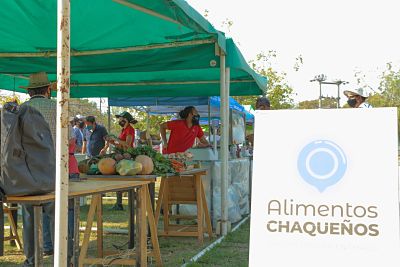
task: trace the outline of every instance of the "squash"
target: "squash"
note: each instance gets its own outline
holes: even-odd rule
[[[102,158],[98,163],[98,168],[101,173],[101,174],[106,175],[112,175],[116,173],[116,169],[115,168],[116,162],[114,159],[110,158]]]
[[[149,157],[145,155],[140,155],[135,158],[135,161],[141,163],[142,165],[142,171],[137,174],[148,175],[152,173],[154,169],[154,165],[153,160]]]
[[[126,159],[122,159],[124,160],[119,161],[116,166],[116,170],[118,173],[119,174],[123,176],[130,175],[135,175],[140,172],[142,171],[142,167],[141,163],[134,161]]]

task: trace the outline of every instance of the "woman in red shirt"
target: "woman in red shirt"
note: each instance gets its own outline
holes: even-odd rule
[[[135,129],[130,125],[132,124],[136,124],[137,122],[129,112],[125,111],[120,114],[115,116],[118,118],[118,123],[122,128],[121,132],[118,138],[118,140],[115,140],[109,141],[118,147],[126,149],[130,147],[134,147],[135,131]],[[122,199],[122,193],[118,191],[117,195],[117,199],[116,203],[113,208],[113,210],[123,210]]]
[[[209,146],[209,144],[205,137],[203,132],[199,124],[200,116],[196,108],[192,106],[188,106],[183,110],[179,112],[180,120],[169,121],[161,124],[160,129],[160,133],[162,138],[163,144],[163,153],[167,154],[179,152],[184,152],[188,149],[192,147],[196,138],[200,140],[199,147],[205,147]],[[169,139],[167,144],[166,134],[166,130],[171,130]]]
[[[115,116],[118,118],[118,123],[122,128],[121,132],[118,138],[118,140],[110,141],[119,147],[126,149],[130,147],[134,147],[135,131],[135,130],[132,126],[132,125],[137,123],[137,122],[129,112],[125,111],[120,114]]]

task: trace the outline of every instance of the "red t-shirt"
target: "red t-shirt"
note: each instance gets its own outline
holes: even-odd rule
[[[192,147],[194,143],[196,137],[200,139],[204,136],[204,134],[200,126],[195,125],[190,128],[187,125],[185,120],[176,120],[167,122],[167,128],[171,131],[168,143],[167,151],[166,152],[167,154],[179,152],[184,152],[188,149]]]
[[[75,141],[72,145],[70,142],[69,147],[69,174],[78,174],[80,173],[78,167],[78,163],[76,159],[74,154],[76,145],[76,143]]]
[[[133,127],[129,124],[127,127],[122,130],[118,138],[123,141],[126,141],[128,135],[131,135],[132,137],[132,145],[130,146],[134,147],[135,131]]]

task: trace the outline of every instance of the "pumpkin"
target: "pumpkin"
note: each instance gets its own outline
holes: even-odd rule
[[[126,159],[122,159],[124,160],[119,161],[116,166],[116,170],[119,174],[123,176],[130,175],[135,175],[140,172],[142,171],[142,164],[138,162]]]
[[[135,158],[135,161],[141,163],[142,165],[142,171],[138,174],[147,175],[152,173],[154,169],[154,165],[153,160],[149,157],[145,155],[140,155]]]
[[[116,171],[115,166],[116,162],[114,159],[110,158],[102,158],[98,163],[98,168],[101,173],[101,174],[106,175],[111,175],[116,173]]]

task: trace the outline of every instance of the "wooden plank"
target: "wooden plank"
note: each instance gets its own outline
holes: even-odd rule
[[[170,203],[173,202],[196,202],[196,192],[182,192],[178,193],[169,191],[168,194],[168,200]]]
[[[130,176],[112,175],[92,175],[82,174],[81,173],[80,178],[89,179],[110,179],[108,180],[115,179],[127,179],[131,180],[136,179],[154,179],[161,178],[161,176],[157,175],[138,175]]]
[[[96,200],[98,204],[97,209],[96,220],[97,218],[97,249],[98,257],[101,258],[103,257],[103,228],[102,209],[103,209],[102,204],[102,194],[100,194],[93,196],[98,200]]]
[[[159,233],[159,236],[162,237],[173,237],[171,236],[178,237],[197,237],[198,235],[198,233],[196,232],[182,232],[174,231],[171,231],[167,232],[163,232]]]
[[[157,227],[153,214],[153,208],[152,208],[150,196],[149,191],[147,186],[145,186],[146,192],[146,197],[147,201],[146,205],[147,209],[147,214],[148,222],[150,227],[150,231],[152,243],[153,251],[153,258],[154,256],[156,262],[156,266],[162,266],[161,252],[160,251],[157,233]]]
[[[137,266],[143,267],[147,267],[147,235],[146,210],[147,212],[146,205],[146,188],[147,187],[143,186],[138,189],[138,194],[137,203],[138,201],[137,210],[138,210],[137,225],[138,240],[136,248],[136,254]]]
[[[196,188],[194,182],[193,182],[189,184],[181,183],[169,183],[170,187],[170,191],[177,192],[181,192],[190,191],[195,192]]]
[[[170,229],[171,231],[182,232],[182,231],[195,232],[197,233],[197,225],[188,225],[174,224],[170,224]]]
[[[87,221],[83,239],[81,250],[79,258],[79,267],[83,267],[84,264],[87,256],[87,253],[90,240],[90,236],[93,223],[93,221],[95,213],[98,203],[98,198],[94,197],[93,197],[91,201],[91,202],[87,217]]]
[[[170,219],[173,220],[179,219],[186,220],[193,220],[197,218],[197,216],[193,215],[170,215]]]
[[[94,181],[142,181],[155,182],[157,178],[158,177],[150,178],[138,178],[134,177],[124,176],[115,175],[115,177],[92,177],[90,176],[86,178],[87,180]]]
[[[147,181],[104,181],[84,180],[86,181],[74,182],[69,182],[69,198],[92,195],[94,194],[111,192],[126,191],[133,188],[151,183]],[[33,196],[8,196],[5,202],[22,203],[34,203],[38,204],[43,203],[54,201],[54,193],[49,194]]]
[[[187,171],[182,172],[177,175],[170,175],[172,176],[166,175],[169,177],[176,177],[190,175],[198,174],[205,175],[208,169],[206,168],[197,168],[195,169],[194,169]]]
[[[85,264],[89,264],[91,265],[98,264],[102,266],[103,266],[104,263],[107,263],[107,260],[106,260],[102,258],[87,258],[82,261],[84,262],[80,262],[80,266],[82,266]],[[116,264],[132,266],[136,265],[136,263],[137,263],[135,259],[110,259],[109,261],[112,262],[112,265],[116,265]],[[118,256],[117,254],[116,257]],[[107,266],[109,266],[108,264]]]
[[[197,202],[196,200],[192,201],[186,200],[172,200],[174,201],[169,201],[169,204],[196,204]]]

